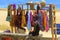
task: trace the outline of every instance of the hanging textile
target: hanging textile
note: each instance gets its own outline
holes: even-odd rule
[[[22,14],[20,7],[19,9],[18,7],[17,12],[15,16],[16,20],[15,18],[15,26],[19,28],[20,26],[21,28],[21,22],[22,18],[21,20],[22,17],[21,12]]]
[[[13,7],[14,17],[16,13],[16,6],[17,5],[13,4]]]
[[[19,27],[17,28],[20,28],[22,23],[22,10],[19,11],[20,14],[18,15]]]
[[[16,19],[16,14],[15,16],[16,12],[16,6],[17,5],[13,4],[13,20],[12,18],[13,22],[14,23]]]
[[[13,4],[13,10],[16,10],[16,6],[17,5]]]
[[[14,20],[14,23],[16,27],[19,27],[20,24],[19,24],[20,19],[19,19],[19,16],[18,13],[15,16],[16,19]],[[18,11],[17,11],[18,12]]]
[[[30,9],[28,12],[28,19],[27,24],[27,28],[29,31],[31,27],[30,16]]]
[[[12,5],[9,5],[8,8],[8,12],[7,16],[6,21],[9,21],[9,23],[12,19]]]
[[[44,27],[47,32],[46,28],[47,26],[46,23],[47,25],[46,21],[47,22],[46,18],[46,14],[44,10],[43,15],[44,19],[43,17]]]
[[[38,21],[40,24],[40,28],[43,32],[45,29],[43,23],[43,14],[41,10],[40,9],[37,15],[38,15]]]
[[[40,30],[44,31],[45,30],[43,22],[43,14],[40,9],[41,9],[39,5],[37,5],[37,14],[39,18],[38,19],[39,23],[40,21]]]
[[[41,12],[43,15],[43,22],[42,20],[44,28],[46,28],[46,18],[45,11],[43,10],[41,10]]]
[[[22,10],[19,11],[21,11],[19,16],[18,17],[19,24],[18,28],[20,28],[22,23]]]
[[[38,20],[38,15],[36,13],[33,15],[32,24],[33,28],[35,25],[35,21]]]
[[[48,17],[45,10],[41,10],[41,12],[43,15],[43,22],[42,20],[43,24],[44,27],[46,31],[46,33],[49,29],[48,18]]]
[[[49,26],[48,17],[46,13],[46,29],[45,29],[47,33],[49,29]]]
[[[40,10],[40,6],[38,4],[37,7],[37,15],[39,11]]]
[[[17,9],[17,15],[16,14],[15,25],[17,27],[17,29],[20,34],[20,30],[24,30],[25,31],[26,29],[24,27],[25,26],[25,20],[24,19],[26,19],[24,18],[24,10],[21,10],[21,9]],[[24,18],[24,19],[23,19]],[[24,22],[23,21],[24,21]]]
[[[13,16],[16,18],[14,20],[15,25],[17,27],[17,31],[19,34],[20,32],[22,33],[20,30],[26,31],[26,29],[24,28],[24,25],[25,25],[25,20],[24,19],[26,19],[24,18],[24,10],[21,10],[21,8],[19,6],[17,10],[17,13],[15,13],[16,15]],[[24,20],[24,23],[23,23]],[[23,18],[24,18],[24,19]]]
[[[31,27],[33,22],[33,17],[32,13],[34,12],[30,11],[30,17]]]
[[[16,5],[14,4],[12,4],[12,12],[13,10],[12,21],[10,23],[11,26],[15,26],[15,21],[16,17],[15,19],[16,9]]]
[[[17,14],[18,15],[20,15],[21,11],[21,7],[19,6],[18,5]]]
[[[28,12],[27,10],[25,16],[26,21],[26,25],[27,27],[28,17]]]
[[[22,22],[21,26],[23,29],[26,25],[25,13],[25,10],[22,10]]]
[[[38,18],[39,16],[38,21],[41,22],[42,22],[42,13],[38,13]]]

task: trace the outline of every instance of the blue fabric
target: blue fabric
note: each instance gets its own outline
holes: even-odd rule
[[[6,30],[3,32],[10,33],[10,30]]]
[[[38,21],[41,22],[42,22],[42,14],[38,14],[38,18],[39,16]]]
[[[48,7],[44,7],[40,10],[49,10],[49,7],[47,8]]]
[[[43,24],[42,25],[43,20],[43,16],[42,13],[38,13],[38,18],[39,16],[38,21],[40,23],[40,27],[41,31],[44,31],[45,30]]]
[[[30,10],[28,13],[28,16],[27,27],[29,31],[31,27],[30,16]]]

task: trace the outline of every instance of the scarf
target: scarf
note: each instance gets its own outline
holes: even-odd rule
[[[30,10],[28,13],[28,19],[27,24],[27,28],[29,31],[31,27],[30,16]]]
[[[46,30],[45,28],[46,32],[48,32],[49,28],[48,17],[46,14]]]
[[[24,28],[26,24],[25,13],[24,9],[23,11],[22,9],[22,22],[21,27],[23,27]]]

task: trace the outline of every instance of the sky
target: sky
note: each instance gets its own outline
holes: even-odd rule
[[[30,0],[0,0],[0,8],[7,8],[9,4],[24,4],[28,2]],[[56,5],[56,9],[60,9],[60,1],[58,0],[45,0],[46,2],[46,4],[55,4]],[[40,2],[41,2],[41,0],[32,0],[32,2],[37,2],[35,1]]]

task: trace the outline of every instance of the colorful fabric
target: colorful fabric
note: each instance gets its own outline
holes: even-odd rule
[[[32,20],[32,24],[31,22],[33,28],[35,25],[35,21],[38,20],[38,16],[39,15],[35,14],[31,17],[33,17]]]
[[[40,7],[41,6],[37,5],[37,15],[39,13]]]
[[[15,17],[16,11],[16,5],[14,3],[12,7],[14,8],[12,8],[13,10],[13,14]]]
[[[37,14],[39,18],[38,19],[38,20],[40,24],[40,30],[44,31],[45,29],[44,28],[43,19],[44,21],[43,17],[43,13],[40,9],[38,13],[39,14]]]
[[[19,28],[21,27],[22,21],[22,10],[17,10],[17,15],[15,15],[16,19],[15,17],[15,26]],[[21,11],[21,12],[20,13],[20,11]],[[18,14],[19,14],[19,15],[18,16]]]
[[[8,16],[11,16],[12,14],[12,5],[9,5],[8,8]]]
[[[46,30],[46,15],[44,13],[44,26]]]
[[[6,20],[6,21],[10,21],[8,22],[12,21],[12,8],[11,10],[12,6],[13,5],[9,5],[8,8],[8,14]]]
[[[16,15],[15,17],[16,11],[16,5],[14,4],[12,4],[12,10],[13,12],[12,17],[12,21],[10,22],[10,26],[13,27],[14,26],[15,28],[15,23]]]
[[[31,25],[32,27],[33,17],[32,13],[34,12],[30,11],[30,19]]]
[[[49,29],[48,17],[45,10],[41,10],[41,12],[43,15],[43,19],[42,23],[46,31],[46,33]]]
[[[26,24],[25,13],[24,9],[23,11],[22,9],[22,22],[21,27],[23,27],[24,28]]]
[[[44,10],[40,10],[39,12],[42,16],[40,17],[42,18],[41,23],[43,26],[44,18]]]
[[[12,17],[11,16],[7,16],[6,21],[10,21],[8,22],[12,21]]]
[[[46,29],[45,29],[47,33],[49,29],[49,26],[48,17],[46,13]]]
[[[16,9],[16,5],[14,3],[13,5],[13,10],[15,10]]]
[[[38,15],[38,18],[39,16],[38,20],[41,24],[42,21],[42,14],[40,12]]]
[[[17,15],[20,15],[21,11],[21,7],[18,7],[17,11]]]
[[[28,16],[28,10],[25,15],[26,23],[27,26]]]
[[[27,27],[29,31],[31,27],[30,16],[30,11],[29,9],[28,16],[28,18]]]

